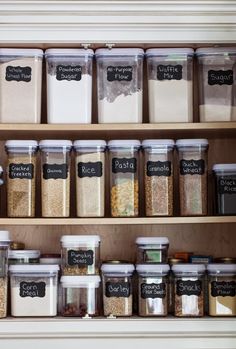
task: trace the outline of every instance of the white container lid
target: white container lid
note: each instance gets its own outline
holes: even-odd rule
[[[69,56],[82,57],[86,57],[91,56],[91,58],[94,54],[94,51],[91,49],[75,49],[57,48],[53,48],[51,49],[47,49],[45,52],[45,56],[46,58],[52,56],[65,57]]]
[[[167,264],[137,264],[136,267],[136,271],[139,273],[160,273],[160,274],[164,273],[168,273],[170,269],[170,266]]]
[[[33,149],[37,149],[38,145],[38,142],[34,140],[8,140],[5,142],[5,146],[7,149],[14,148],[26,149],[30,148]]]
[[[135,147],[139,148],[141,146],[141,142],[138,140],[112,140],[107,143],[109,144],[107,144],[109,148],[129,148]]]
[[[203,264],[190,264],[185,263],[181,264],[177,264],[172,266],[171,268],[174,273],[190,272],[195,273],[203,273],[206,269],[205,265]]]
[[[159,245],[168,245],[169,243],[169,239],[166,237],[138,237],[136,240],[136,244],[139,245],[152,245],[150,244]]]
[[[232,164],[215,164],[212,169],[212,170],[216,172],[219,171],[223,171],[236,172],[236,163]]]
[[[218,273],[222,272],[229,273],[236,273],[236,264],[222,264],[215,263],[207,265],[207,271],[210,273]]]
[[[142,145],[143,148],[153,147],[154,148],[164,148],[169,147],[174,148],[175,143],[174,140],[168,139],[146,139],[148,140],[143,140]]]
[[[35,57],[33,56],[39,57],[43,57],[43,50],[39,49],[31,49],[13,48],[4,48],[0,49],[0,56],[24,56],[28,57],[30,56]]]
[[[62,261],[61,262],[61,258],[40,258],[40,264],[55,264],[60,265]]]
[[[73,145],[76,150],[80,148],[103,148],[103,150],[106,146],[106,142],[103,140],[78,140],[74,141]]]
[[[1,230],[0,231],[0,245],[2,241],[3,243],[12,241],[10,240],[10,236],[9,231]]]
[[[82,276],[62,276],[60,280],[62,287],[80,287],[80,288],[88,286],[94,285],[94,287],[98,288],[101,281],[101,277],[97,275],[84,275]]]
[[[49,273],[56,272],[59,270],[59,266],[57,265],[30,264],[17,264],[13,265],[10,265],[9,267],[9,271],[13,273],[23,273],[27,274],[40,273]]]
[[[39,258],[40,256],[40,251],[38,250],[9,250],[8,254],[8,258],[11,259],[29,258],[33,259],[35,258]]]
[[[151,49],[147,49],[145,53],[146,53],[147,58],[151,56],[164,56],[168,55],[169,56],[174,55],[172,56],[180,55],[184,55],[188,56],[189,55],[193,56],[194,54],[194,50],[190,48],[153,48]]]
[[[187,147],[202,146],[207,147],[208,145],[209,144],[207,139],[180,139],[176,141],[176,147]]]
[[[133,272],[135,269],[134,265],[126,263],[128,264],[122,263],[118,264],[108,263],[104,263],[106,264],[102,264],[101,269],[102,272],[105,273],[112,273],[112,272],[116,273],[120,273],[124,274],[133,273]]]
[[[60,240],[62,245],[62,247],[75,247],[81,245],[85,245],[85,246],[89,245],[93,245],[98,246],[101,240],[99,235],[63,235]]]
[[[96,57],[103,56],[143,56],[144,54],[144,50],[139,48],[110,48],[112,49],[106,48],[100,48],[95,51],[95,55]]]
[[[40,149],[49,148],[69,148],[69,150],[72,146],[72,142],[69,140],[43,140],[39,142],[39,145]]]
[[[221,55],[228,54],[236,54],[236,47],[211,47],[207,48],[200,48],[195,51],[195,52],[197,56],[204,55],[212,55],[223,54]]]

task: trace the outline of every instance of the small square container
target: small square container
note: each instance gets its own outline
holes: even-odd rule
[[[151,123],[186,122],[193,122],[193,57],[194,51],[190,48],[162,48],[160,49],[149,49],[146,51],[148,72],[148,83],[149,105],[149,120]]]
[[[5,318],[7,315],[7,305],[8,273],[8,252],[10,243],[10,239],[9,232],[7,231],[0,231],[0,318]]]
[[[39,49],[19,49],[4,48],[0,50],[0,123],[26,123],[24,124],[40,123],[41,117],[41,97],[42,75],[42,69],[43,51]]]
[[[143,62],[144,50],[137,48],[114,48],[110,49],[97,49],[95,53],[97,64],[97,78],[98,100],[98,123],[142,123],[142,111],[143,89]]]
[[[8,261],[9,265],[20,264],[32,264],[39,263],[40,255],[40,251],[38,250],[9,250],[8,255]]]
[[[169,241],[167,237],[139,237],[136,239],[137,251],[137,263],[147,263],[151,264],[156,263],[167,263],[168,261],[168,257]]]
[[[62,261],[62,271],[63,275],[71,276],[80,275],[88,275],[99,274],[100,260],[100,237],[96,235],[65,235],[61,237]]]
[[[198,61],[199,91],[199,104],[200,122],[215,122],[236,121],[236,95],[235,91],[236,85],[236,47],[212,47],[210,48],[201,48],[196,50]]]
[[[23,264],[22,264],[17,265],[11,265],[9,268],[10,274],[11,296],[11,315],[17,317],[44,317],[57,316],[58,275],[59,267],[58,265]]]
[[[215,211],[217,215],[236,215],[236,163],[232,164],[215,164],[213,167],[213,171],[215,182]]]
[[[99,301],[99,290],[101,279],[97,274],[92,276],[62,276],[60,282],[61,280],[62,294],[62,304],[61,315],[71,317],[93,317],[99,315],[100,306]]]
[[[46,61],[47,65],[46,69],[47,73],[47,119],[49,124],[59,123],[82,124],[91,124],[92,94],[92,84],[93,50],[89,49],[48,49],[45,53]]]

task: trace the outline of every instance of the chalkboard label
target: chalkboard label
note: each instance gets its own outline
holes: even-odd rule
[[[113,158],[112,161],[112,172],[115,173],[136,173],[137,167],[137,159],[135,158]]]
[[[82,162],[79,162],[78,165],[78,177],[82,178],[87,177],[102,177],[103,171],[103,169],[102,162],[90,162],[86,163]]]
[[[141,297],[144,299],[151,298],[155,299],[156,298],[162,298],[162,299],[166,297],[166,284],[164,283],[158,283],[160,284],[153,283],[149,284],[145,283],[142,283],[141,286]]]
[[[202,291],[202,283],[200,280],[192,281],[189,280],[185,281],[181,280],[177,280],[176,287],[176,292],[178,296],[188,295],[189,296],[195,295],[196,296],[200,296]]]
[[[182,72],[183,68],[182,65],[158,65],[157,68],[157,80],[181,80],[182,78]]]
[[[34,166],[33,164],[29,164],[17,163],[19,164],[10,163],[9,166],[9,178],[12,179],[30,179],[30,180],[34,178]]]
[[[205,161],[201,159],[202,160],[184,160],[184,159],[180,161],[180,174],[183,175],[203,175],[205,172]]]
[[[235,297],[236,293],[236,282],[234,281],[229,282],[223,281],[214,281],[212,282],[211,283],[211,295],[212,297],[216,297],[220,296],[224,297],[228,296],[229,297]]]
[[[93,265],[94,261],[94,252],[91,250],[86,250],[88,251],[82,250],[77,250],[79,251],[73,250],[69,250],[68,253],[68,264],[71,266],[78,266],[80,267],[85,266],[89,266]]]
[[[105,291],[106,297],[121,297],[128,298],[130,295],[130,283],[128,282],[106,282]]]
[[[20,297],[24,298],[27,297],[35,298],[36,297],[42,298],[45,297],[46,291],[46,283],[44,282],[20,282]]]
[[[233,75],[233,70],[229,70],[225,71],[221,70],[218,71],[214,70],[209,70],[208,73],[208,84],[211,85],[233,85],[233,80],[234,82]]]
[[[62,65],[58,65],[56,68],[56,79],[60,81],[65,80],[70,81],[74,80],[75,81],[81,81],[82,67],[78,65],[79,66]]]
[[[107,79],[109,82],[118,81],[128,81],[126,82],[132,81],[132,77],[133,69],[131,66],[108,66],[107,69]]]
[[[164,176],[168,177],[171,176],[171,162],[169,161],[147,161],[146,170],[147,172],[147,176]]]
[[[27,66],[26,67],[16,66],[8,66],[7,65],[6,70],[5,80],[11,82],[9,81],[26,82],[30,82],[31,80],[32,71],[31,67]]]
[[[223,195],[226,194],[235,194],[236,196],[236,179],[228,178],[220,178],[218,184],[218,190],[219,194]]]
[[[43,178],[47,180],[50,179],[66,179],[68,175],[68,165],[66,164],[44,164],[43,167]]]

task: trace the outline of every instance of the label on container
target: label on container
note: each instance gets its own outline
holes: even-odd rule
[[[68,175],[68,165],[66,164],[44,164],[43,167],[43,179],[47,179],[45,180],[52,179],[66,179]]]
[[[30,163],[31,164],[27,164],[19,163],[18,164],[10,163],[9,166],[9,178],[12,179],[30,179],[30,180],[34,178],[34,165]]]
[[[155,299],[156,298],[162,298],[162,299],[166,297],[166,284],[164,283],[158,283],[160,284],[154,283],[149,284],[145,283],[142,283],[141,286],[141,297],[144,299],[151,298]]]
[[[205,161],[201,159],[199,160],[186,160],[182,159],[180,162],[180,174],[183,175],[203,175],[205,172]]]
[[[233,70],[225,70],[227,71],[219,70],[209,70],[208,73],[208,84],[211,85],[233,85],[234,78],[233,77]]]
[[[32,71],[31,67],[27,66],[26,67],[16,66],[8,66],[7,65],[6,70],[5,80],[11,82],[9,81],[26,82],[30,82],[31,80]]]
[[[218,190],[219,194],[236,194],[236,179],[228,178],[229,179],[222,177],[224,178],[220,178],[218,184]]]
[[[65,80],[70,81],[74,80],[75,81],[79,81],[81,80],[82,70],[82,66],[78,65],[77,66],[65,65],[58,65],[56,68],[56,79],[60,81]]]
[[[46,283],[44,282],[27,282],[23,281],[21,282],[20,283],[20,297],[24,298],[27,297],[35,298],[36,297],[42,298],[45,297],[46,291]]]
[[[86,162],[88,163],[80,162],[78,164],[78,170],[77,168],[78,173],[78,177],[82,178],[87,177],[102,177],[103,173],[103,169],[102,162],[100,161],[96,162]]]
[[[130,283],[128,282],[106,282],[105,291],[106,297],[121,297],[128,298],[130,295]]]
[[[112,172],[115,173],[136,173],[137,167],[137,159],[135,158],[113,158],[112,161]]]
[[[185,281],[181,280],[177,280],[176,285],[176,292],[178,296],[188,295],[189,296],[195,295],[196,296],[200,296],[202,291],[202,282],[199,280],[193,281],[189,280]]]
[[[181,80],[182,78],[182,72],[183,68],[182,65],[158,65],[157,68],[157,80]]]
[[[108,66],[107,69],[107,81],[111,82],[116,81],[128,81],[126,82],[132,81],[133,66]]]
[[[213,297],[217,297],[219,296],[224,297],[228,296],[229,297],[235,297],[236,293],[236,282],[234,281],[228,281],[230,282],[224,281],[215,281],[211,282],[211,296]]]
[[[85,266],[89,266],[93,265],[94,261],[94,254],[93,250],[77,250],[79,251],[73,250],[69,250],[68,253],[68,265],[73,266],[78,266],[80,267]]]
[[[169,161],[147,161],[147,162],[146,168],[147,176],[167,176],[167,177],[171,176],[171,162]]]

